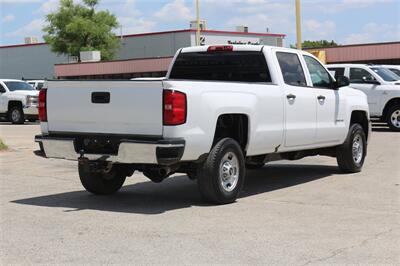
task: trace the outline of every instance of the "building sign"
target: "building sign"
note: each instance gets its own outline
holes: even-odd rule
[[[210,35],[206,34],[208,35],[202,35],[200,38],[200,45],[204,46],[205,45],[225,44],[240,45],[274,45],[274,46],[278,45],[277,40],[276,38],[267,36],[263,37],[257,36],[239,36],[233,35],[235,36],[229,35]],[[192,45],[195,45],[195,35],[193,35],[192,40]]]

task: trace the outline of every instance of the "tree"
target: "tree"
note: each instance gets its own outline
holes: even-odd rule
[[[320,48],[335,47],[339,45],[334,41],[332,39],[331,41],[323,40],[313,41],[305,40],[302,44],[302,48]],[[294,45],[289,46],[292,48],[296,48],[296,46]]]
[[[79,57],[80,51],[90,51],[97,50],[101,52],[102,59],[109,60],[113,58],[119,45],[119,40],[113,32],[118,26],[117,18],[108,11],[98,11],[95,9],[100,0],[83,0],[83,4],[74,4],[73,0],[60,0],[60,7],[56,12],[48,14],[46,18],[48,25],[43,29],[45,33],[44,39],[50,46],[52,51],[58,54],[62,54]]]

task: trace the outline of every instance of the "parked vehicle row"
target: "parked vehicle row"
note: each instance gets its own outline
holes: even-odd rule
[[[6,79],[0,79],[0,116],[4,117],[10,121],[14,124],[23,124],[25,120],[36,121],[38,117],[38,96],[39,92],[35,90],[32,86],[25,82],[20,80]]]
[[[363,91],[367,95],[371,118],[378,118],[387,123],[390,128],[395,131],[400,131],[400,77],[386,67],[381,66],[358,64],[336,64],[327,66],[330,71],[334,73],[335,79],[344,76],[350,79],[350,87]]]
[[[39,92],[39,112],[42,134],[36,137],[44,157],[77,160],[80,179],[86,190],[95,194],[110,194],[119,190],[127,177],[140,170],[154,182],[160,182],[175,172],[182,172],[197,180],[200,192],[205,200],[219,204],[234,202],[242,188],[247,168],[261,167],[268,162],[281,159],[296,160],[306,156],[321,155],[336,157],[341,170],[348,173],[361,171],[367,151],[370,128],[368,104],[365,94],[348,86],[348,79],[344,77],[333,78],[325,67],[311,54],[298,50],[266,46],[225,45],[182,48],[177,52],[165,79],[120,81],[48,81],[47,88]]]

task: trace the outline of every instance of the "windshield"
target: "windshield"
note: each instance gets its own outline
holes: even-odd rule
[[[10,91],[17,91],[28,90],[30,91],[35,89],[32,86],[25,82],[19,81],[7,81],[5,82],[4,82]]]
[[[388,69],[397,75],[400,76],[400,69],[390,68],[388,68]]]
[[[383,80],[388,81],[396,81],[400,80],[400,77],[396,75],[396,74],[385,68],[379,67],[372,67],[371,69],[380,76]]]

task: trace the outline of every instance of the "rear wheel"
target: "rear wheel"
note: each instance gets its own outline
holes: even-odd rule
[[[345,142],[337,148],[337,160],[339,168],[344,172],[349,173],[353,173],[360,172],[362,168],[366,156],[367,148],[366,136],[364,130],[360,124],[352,124],[350,128],[348,135]]]
[[[97,172],[90,168],[87,162],[80,162],[78,166],[80,179],[83,186],[88,192],[98,195],[107,195],[112,194],[118,191],[122,186],[125,181],[126,177],[126,173],[117,169],[113,169],[113,168],[109,171],[101,171]]]
[[[243,186],[245,178],[245,169],[244,156],[240,146],[236,141],[230,138],[224,138],[215,145],[209,154],[204,164],[199,169],[197,180],[200,192],[202,196],[206,201],[218,204],[225,204],[234,202],[237,198]]]
[[[24,122],[24,114],[22,108],[19,106],[12,106],[9,111],[8,117],[9,115],[9,120],[14,124],[23,124]]]
[[[387,111],[386,121],[391,130],[396,131],[400,131],[400,105],[398,104],[389,108],[388,113]]]

